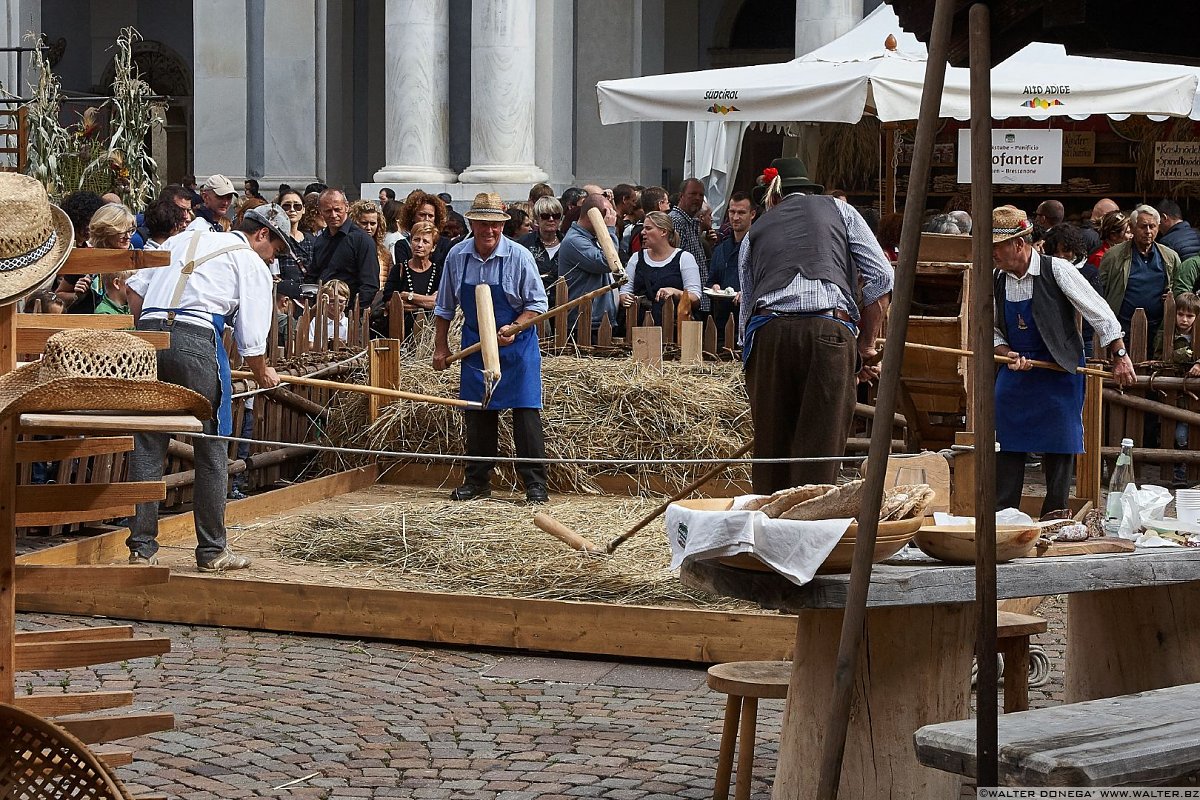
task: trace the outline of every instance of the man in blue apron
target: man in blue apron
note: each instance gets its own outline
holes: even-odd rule
[[[275,324],[272,277],[268,264],[291,247],[290,225],[284,211],[275,204],[248,210],[239,229],[231,232],[186,231],[164,242],[173,259],[169,266],[139,271],[127,283],[128,300],[139,330],[170,332],[170,348],[158,352],[159,379],[193,389],[211,401],[217,420],[205,423],[204,433],[226,435],[232,434],[230,369],[222,335],[227,324],[232,327],[237,350],[261,387],[274,387],[280,382],[274,369],[266,364],[265,355]],[[200,571],[213,572],[246,568],[251,561],[228,550],[224,516],[227,481],[227,442],[198,438],[192,442],[195,452],[194,512],[197,540],[196,559]],[[139,504],[127,542],[130,564],[157,564],[157,502]],[[169,436],[159,433],[135,434],[135,450],[130,460],[130,481],[161,480]]]
[[[473,236],[453,247],[447,255],[437,295],[433,365],[436,370],[446,370],[449,356],[448,333],[457,308],[463,308],[462,348],[479,342],[478,316],[475,301],[475,286],[485,283],[490,289],[498,336],[502,377],[485,410],[465,410],[466,455],[495,458],[498,451],[498,422],[500,409],[512,409],[514,442],[517,458],[545,458],[544,436],[540,416],[542,403],[540,350],[535,328],[513,334],[513,328],[548,309],[548,302],[534,258],[528,250],[503,236],[503,224],[509,218],[497,193],[479,193],[466,215]],[[453,501],[489,497],[493,461],[470,461],[465,465],[465,483],[450,494]],[[484,394],[482,354],[477,353],[461,361],[460,398],[480,402]],[[530,503],[543,503],[548,501],[545,464],[529,463],[516,466]]]
[[[863,218],[853,206],[822,195],[822,187],[809,180],[803,160],[783,157],[773,162],[766,191],[767,212],[756,222],[740,245],[739,268],[742,294],[740,319],[747,388],[754,427],[754,455],[759,458],[842,457],[852,421],[857,383],[877,377],[877,369],[860,365],[872,355],[893,285],[893,270]],[[752,470],[753,491],[762,495],[802,484],[836,482],[838,462],[755,463]]]
[[[1082,411],[1085,381],[1076,369],[1084,364],[1083,341],[1074,323],[1077,310],[1094,329],[1105,352],[1113,357],[1113,375],[1120,386],[1131,385],[1135,379],[1133,365],[1126,352],[1119,321],[1106,302],[1070,262],[1035,252],[1031,242],[1032,227],[1024,211],[1006,205],[993,211],[993,256],[996,269],[994,353],[1015,359],[997,374],[995,386],[995,427],[1000,449],[996,459],[997,509],[1020,507],[1027,453],[1041,453],[1047,489],[1042,515],[1067,509],[1075,455],[1083,451]],[[1063,371],[1032,367],[1033,360],[1057,363]]]

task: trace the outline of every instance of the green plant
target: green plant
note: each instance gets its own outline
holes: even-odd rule
[[[152,130],[164,124],[150,99],[154,95],[149,85],[141,79],[133,62],[133,41],[143,38],[133,27],[122,28],[116,42],[115,71],[112,87],[112,135],[109,143],[110,163],[119,191],[128,205],[133,208],[142,208],[153,198],[157,191],[157,165],[147,150],[146,141]]]
[[[33,97],[27,108],[28,143],[27,148],[28,160],[27,173],[43,183],[51,197],[60,197],[65,193],[60,178],[60,159],[72,149],[72,136],[60,123],[60,112],[62,96],[60,80],[54,74],[40,49],[35,49],[33,59],[38,78]],[[41,39],[30,34],[25,38],[36,43]]]

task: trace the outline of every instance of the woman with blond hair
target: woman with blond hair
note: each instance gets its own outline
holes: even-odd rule
[[[384,307],[394,293],[399,292],[404,304],[406,336],[412,331],[416,312],[431,313],[436,304],[442,265],[432,259],[440,235],[433,222],[421,221],[413,225],[408,242],[412,252],[408,260],[396,264],[382,292],[382,301]]]
[[[380,271],[379,276],[379,286],[384,286],[393,265],[392,256],[384,244],[385,233],[381,218],[381,213],[377,204],[371,200],[358,200],[351,204],[349,211],[350,218],[375,241]]]
[[[133,235],[136,231],[136,218],[124,205],[117,203],[107,203],[95,211],[88,225],[88,246],[96,248],[130,249]]]
[[[679,247],[679,237],[669,214],[655,210],[646,215],[642,232],[643,250],[632,255],[626,267],[627,280],[620,292],[621,304],[626,307],[638,302],[649,307],[656,325],[662,325],[662,304],[670,297],[678,304],[686,291],[693,303],[699,303],[702,289],[699,268],[693,255]]]

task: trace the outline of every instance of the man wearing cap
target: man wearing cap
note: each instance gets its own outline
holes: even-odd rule
[[[200,187],[201,204],[195,207],[194,211],[196,216],[189,226],[187,230],[206,230],[216,232],[224,232],[229,230],[230,224],[227,216],[229,209],[237,194],[232,182],[223,175],[214,173]]]
[[[514,334],[513,327],[549,309],[547,299],[534,258],[528,250],[503,235],[503,224],[509,218],[497,193],[479,193],[465,215],[473,237],[454,246],[447,255],[435,306],[435,345],[432,367],[440,371],[449,367],[448,331],[456,310],[461,307],[464,319],[461,345],[465,349],[479,341],[479,320],[475,297],[476,285],[489,286],[497,330],[502,378],[494,390],[487,409],[465,411],[466,456],[495,457],[498,451],[499,409],[512,409],[514,442],[517,458],[545,458],[544,437],[540,415],[542,403],[540,350],[536,330],[532,328]],[[453,501],[489,497],[493,461],[470,461],[464,466],[465,483],[450,494]],[[460,398],[481,403],[484,395],[482,355],[477,353],[462,360]],[[517,465],[529,503],[547,503],[546,469],[543,463]]]
[[[265,353],[275,328],[273,281],[268,264],[291,246],[290,224],[282,207],[271,204],[247,210],[239,228],[232,232],[186,231],[165,241],[163,249],[171,253],[171,265],[137,272],[127,283],[127,296],[139,330],[170,332],[170,348],[158,352],[159,379],[193,389],[211,401],[217,420],[206,422],[204,433],[228,436],[232,431],[230,368],[221,335],[230,316],[238,351],[261,387],[274,387],[280,382],[274,369],[266,364]],[[227,472],[227,442],[198,438],[192,442],[195,452],[194,514],[197,538],[196,559],[200,571],[213,572],[245,568],[251,561],[228,550],[224,519]],[[127,543],[132,564],[157,563],[157,502],[139,504]],[[130,476],[133,481],[161,480],[168,436],[160,433],[135,434],[135,450],[130,462]]]
[[[1076,369],[1084,363],[1083,341],[1075,325],[1076,311],[1092,326],[1101,343],[1113,358],[1113,376],[1120,386],[1132,385],[1136,377],[1115,314],[1071,262],[1036,252],[1031,243],[1032,226],[1024,212],[1009,205],[993,211],[993,254],[996,270],[994,352],[1013,360],[997,374],[995,386],[995,429],[1000,448],[996,459],[997,509],[1020,507],[1027,453],[1041,453],[1047,488],[1041,514],[1067,509],[1074,455],[1083,451],[1082,411],[1085,381]],[[1033,360],[1057,363],[1062,371],[1032,367]]]

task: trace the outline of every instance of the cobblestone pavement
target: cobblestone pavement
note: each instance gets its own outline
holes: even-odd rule
[[[118,771],[133,789],[193,800],[259,797],[318,798],[482,798],[492,800],[593,797],[622,800],[711,797],[724,699],[707,688],[702,667],[540,657],[497,651],[474,651],[136,622],[137,635],[169,636],[173,651],[159,659],[142,659],[88,669],[19,674],[17,693],[61,687],[70,691],[133,689],[139,711],[169,711],[176,715],[176,730],[121,742],[136,749],[135,763]],[[753,798],[767,798],[776,759],[782,701],[761,703]],[[1040,611],[1051,620],[1050,632],[1034,640],[1045,646],[1054,668],[1049,685],[1030,694],[1033,706],[1061,701],[1062,604],[1052,598]],[[17,619],[21,630],[111,624],[107,620],[24,614]]]

